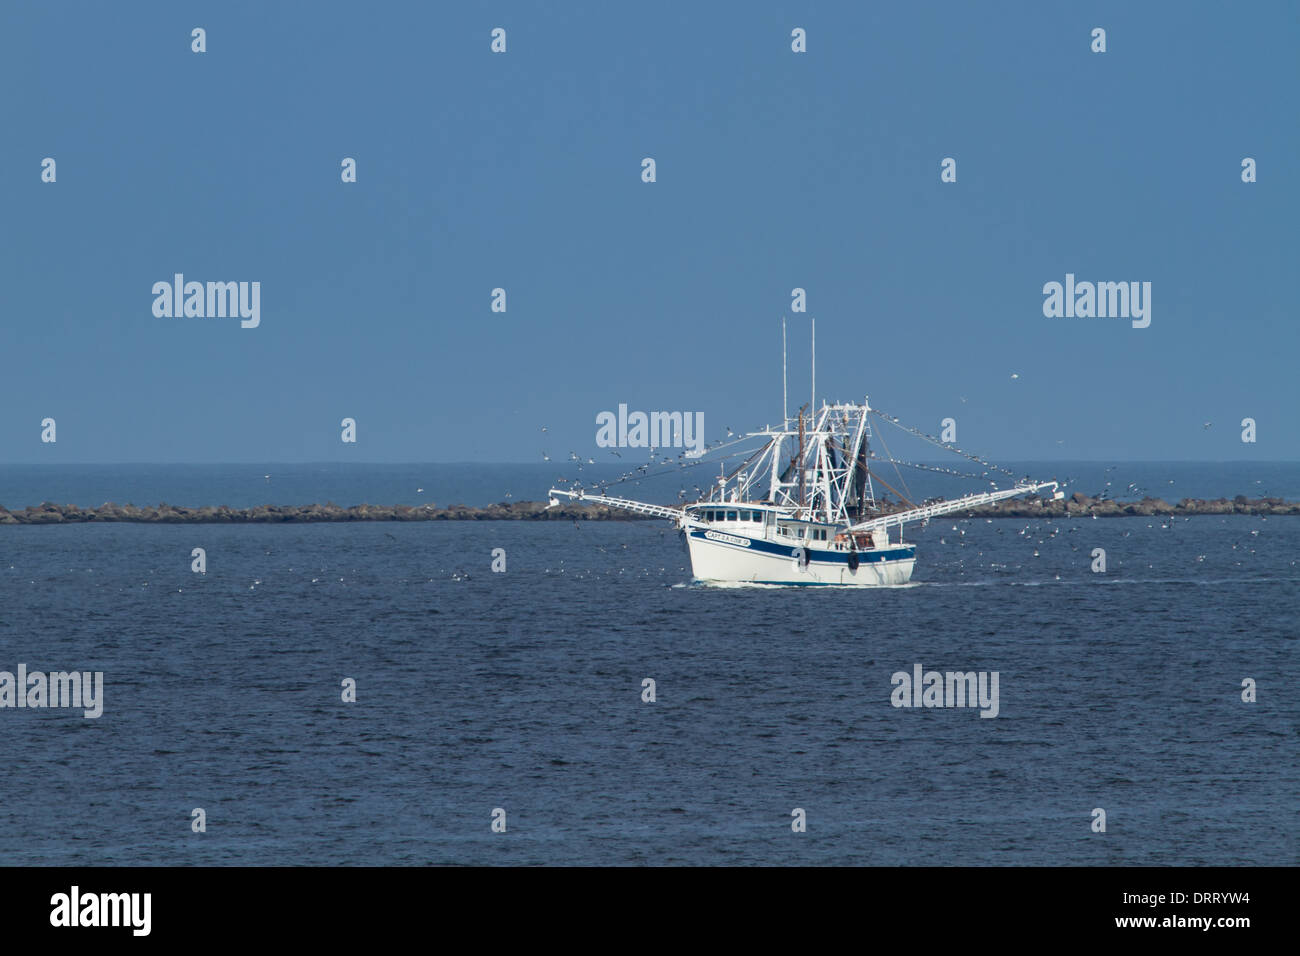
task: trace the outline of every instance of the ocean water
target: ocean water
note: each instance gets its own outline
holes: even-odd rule
[[[267,504],[296,505],[332,502],[341,506],[419,504],[483,506],[503,501],[545,501],[549,488],[610,483],[610,494],[668,503],[699,499],[717,472],[717,462],[657,466],[619,483],[619,478],[644,462],[625,449],[628,461],[609,465],[567,461],[532,464],[347,464],[343,463],[210,465],[0,465],[0,505],[15,511],[47,501],[93,508],[111,500],[117,504],[250,507]],[[1136,499],[1148,494],[1174,502],[1184,497],[1205,498],[1270,495],[1300,501],[1300,462],[1006,462],[1008,474],[990,473],[1005,488],[1020,476],[1061,481],[1067,494],[1077,491],[1094,496],[1105,492],[1116,499]],[[945,473],[874,464],[872,470],[913,500],[988,490],[987,480],[958,479]],[[937,465],[968,473],[984,469],[952,458]]]
[[[691,584],[682,543],[666,523],[477,522],[272,526],[88,525],[0,527],[0,669],[104,671],[103,716],[90,720],[73,710],[1,709],[0,856],[8,864],[1106,864],[1296,864],[1300,778],[1300,518],[1235,517],[937,521],[913,533],[919,560],[912,586],[889,589],[710,588]],[[971,708],[894,708],[892,674],[927,669],[999,672],[999,716],[988,720]],[[206,549],[207,574],[190,571],[194,547]],[[1093,548],[1106,549],[1106,573],[1090,571]],[[1091,832],[1094,807],[1107,811],[1107,832]],[[191,832],[192,809],[205,809],[207,832]],[[791,832],[793,809],[806,811],[807,833]],[[506,572],[490,571],[494,547],[506,550]],[[494,808],[506,810],[506,833],[490,831]],[[341,701],[343,679],[356,679],[356,703]],[[1257,681],[1257,702],[1241,701],[1244,678]],[[656,681],[656,702],[642,702],[643,679]]]

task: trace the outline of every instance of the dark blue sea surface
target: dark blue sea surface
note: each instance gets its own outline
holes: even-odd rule
[[[104,671],[104,714],[95,720],[70,710],[0,709],[0,857],[6,864],[1296,864],[1300,777],[1300,518],[1234,517],[936,521],[908,536],[919,545],[914,585],[888,590],[692,586],[679,536],[664,523],[474,522],[273,526],[93,525],[0,527],[0,669]],[[924,669],[999,672],[999,716],[981,719],[978,709],[893,707],[891,674]],[[207,574],[190,571],[194,547],[206,548]],[[791,832],[792,809],[807,811],[807,833]],[[357,702],[341,702],[341,681],[356,679]],[[493,809],[506,810],[507,832],[490,832]],[[206,810],[207,832],[191,832],[192,809]],[[1106,573],[1091,572],[1093,548],[1106,549]],[[1107,832],[1091,832],[1094,807],[1107,811]],[[1243,679],[1257,681],[1257,703],[1241,701]],[[491,572],[493,548],[506,549],[506,572]],[[657,701],[642,702],[642,679],[656,681]]]
[[[334,504],[482,506],[503,501],[545,501],[550,487],[607,486],[611,494],[657,502],[694,501],[707,492],[718,470],[717,461],[648,466],[644,473],[634,470],[648,461],[642,450],[624,449],[625,459],[613,464],[561,461],[533,464],[365,464],[361,463],[169,465],[0,465],[0,506],[16,510],[46,502],[92,508],[108,502],[141,506],[165,503],[180,507]],[[1074,462],[1003,462],[1006,472],[989,471],[989,478],[960,479],[946,473],[874,463],[871,469],[912,500],[989,490],[991,480],[1007,488],[1020,476],[1062,481],[1066,491],[1130,500],[1147,494],[1173,502],[1185,497],[1201,498],[1274,496],[1300,501],[1300,462]],[[988,469],[951,457],[947,461],[928,464],[978,476]]]

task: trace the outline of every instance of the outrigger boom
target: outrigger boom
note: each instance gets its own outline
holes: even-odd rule
[[[972,494],[958,499],[937,502],[914,509],[887,515],[850,526],[848,532],[884,530],[895,525],[900,526],[918,520],[925,521],[931,518],[953,513],[1038,491],[1045,488],[1052,488],[1054,500],[1064,497],[1058,489],[1058,482],[1048,482],[1027,484],[992,492]]]
[[[559,502],[555,496],[562,495],[571,499],[605,505],[648,516],[679,520],[684,517],[684,509],[680,507],[675,508],[621,498],[587,494],[581,491],[577,492],[559,489],[551,489],[547,508],[558,506]]]
[[[1050,488],[1055,500],[1064,496],[1058,489],[1058,481],[1025,484],[993,492],[972,494],[961,498],[932,503],[918,508],[890,514],[852,525],[846,529],[848,533],[884,531],[889,528],[953,513]],[[677,521],[680,527],[691,520],[684,507],[664,506],[623,498],[590,494],[560,489],[551,489],[548,508],[558,506],[557,494],[571,499],[623,509],[634,513]]]

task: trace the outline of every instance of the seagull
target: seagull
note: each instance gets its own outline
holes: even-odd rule
[[[1212,425],[1212,422],[1207,422],[1203,424],[1203,428],[1208,430]]]
[[[611,454],[617,457],[621,458],[621,454],[617,451],[615,450],[611,450]]]
[[[1019,378],[1019,377],[1018,373],[1012,373],[1010,377],[1014,380]]]
[[[543,426],[542,425],[541,430],[543,433],[547,432],[547,426]]]
[[[419,488],[417,488],[417,493],[423,493],[424,491],[425,490],[421,487]]]
[[[550,459],[549,455],[544,452],[543,455],[543,460],[545,461],[549,461]]]

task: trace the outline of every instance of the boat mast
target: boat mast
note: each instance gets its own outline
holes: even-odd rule
[[[815,318],[810,317],[811,327],[811,384],[809,410],[809,423],[810,429],[817,429],[815,395]],[[802,462],[802,452],[800,473],[801,489],[800,500],[803,505],[803,484],[807,471]],[[821,475],[820,446],[817,455],[817,461],[814,467],[814,476]],[[816,490],[816,485],[812,490],[815,496]],[[810,511],[809,518],[813,517]]]
[[[803,409],[799,409],[798,436],[799,443],[798,448],[797,466],[799,470],[799,487],[798,504],[801,510],[804,506],[805,494],[805,486],[806,470],[804,462],[805,442]]]
[[[815,415],[816,410],[815,395],[815,318],[811,318],[811,325],[812,332],[811,355],[812,361],[811,384],[810,416]]]
[[[782,324],[782,337],[783,347],[782,351],[783,369],[783,428],[788,427],[788,399],[787,376],[786,326],[786,321],[783,315]]]

